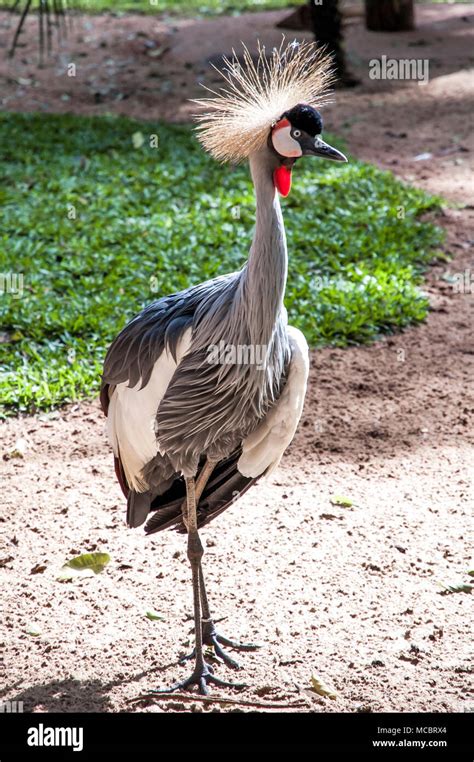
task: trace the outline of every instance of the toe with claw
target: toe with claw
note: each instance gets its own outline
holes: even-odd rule
[[[241,689],[248,687],[245,683],[236,683],[223,680],[214,675],[214,671],[212,666],[203,661],[202,664],[197,664],[191,676],[185,680],[179,682],[168,688],[155,689],[150,692],[154,694],[165,694],[188,689],[191,685],[197,685],[199,690],[199,694],[204,695],[208,695],[208,684],[214,684],[221,687],[227,687]]]
[[[235,641],[227,638],[216,631],[213,620],[202,620],[202,640],[203,644],[213,648],[216,656],[222,660],[227,666],[236,669],[240,669],[238,662],[229,655],[221,646],[229,647],[239,651],[251,651],[259,649],[261,645],[252,643],[246,644]],[[181,658],[179,663],[183,663],[188,660],[195,658],[195,648],[191,653]]]

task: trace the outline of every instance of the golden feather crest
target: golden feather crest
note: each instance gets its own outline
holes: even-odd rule
[[[217,160],[235,163],[242,161],[265,144],[271,127],[283,113],[302,102],[316,108],[328,102],[328,89],[334,82],[331,56],[313,42],[299,42],[285,43],[284,37],[282,43],[268,55],[263,44],[258,43],[258,54],[255,60],[243,42],[243,55],[240,60],[233,48],[231,59],[223,55],[224,69],[214,67],[224,80],[224,84],[217,91],[204,86],[214,96],[192,100],[206,111],[193,115],[198,124],[196,129],[200,142]]]

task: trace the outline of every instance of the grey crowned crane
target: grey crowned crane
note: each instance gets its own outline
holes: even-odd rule
[[[216,632],[208,603],[202,567],[203,550],[198,530],[219,515],[253,484],[276,467],[294,435],[302,411],[308,375],[308,347],[302,332],[288,325],[284,299],[288,262],[285,232],[279,197],[290,192],[292,167],[301,156],[316,156],[344,162],[345,156],[322,140],[322,119],[315,107],[321,105],[332,79],[331,60],[312,43],[283,43],[268,56],[261,45],[255,61],[245,46],[243,57],[223,58],[223,87],[199,100],[198,135],[205,149],[218,160],[237,163],[248,159],[256,197],[256,223],[248,260],[242,269],[158,299],[130,321],[113,342],[105,359],[101,393],[101,401],[114,454],[116,475],[127,500],[127,521],[130,528],[145,524],[147,535],[169,527],[187,533],[187,551],[192,573],[195,630],[194,669],[190,677],[166,690],[184,689],[194,685],[205,695],[209,684],[241,687],[218,678],[203,657],[203,644],[209,645],[228,666],[238,666],[222,646],[245,650],[257,647],[232,641]]]

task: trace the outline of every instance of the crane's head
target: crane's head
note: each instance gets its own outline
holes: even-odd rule
[[[316,109],[309,105],[300,103],[291,109],[283,113],[272,127],[269,136],[269,146],[281,161],[273,173],[274,183],[280,194],[284,196],[288,195],[291,185],[291,170],[295,161],[302,156],[316,156],[334,161],[347,162],[345,155],[325,142],[321,137],[323,126],[321,115]]]
[[[233,52],[232,60],[223,57],[224,69],[215,69],[226,83],[217,90],[207,89],[213,97],[193,100],[206,111],[196,114],[198,135],[204,147],[218,160],[238,163],[263,150],[268,153],[269,165],[275,186],[283,196],[289,193],[291,182],[291,168],[298,158],[305,155],[313,155],[337,161],[348,161],[343,154],[322,140],[322,120],[318,109],[327,102],[328,89],[334,81],[332,57],[313,42],[292,42],[287,44],[283,38],[281,44],[269,52],[258,42],[258,54],[253,56],[244,44],[242,57]]]

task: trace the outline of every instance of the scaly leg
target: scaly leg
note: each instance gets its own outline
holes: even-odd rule
[[[213,674],[213,668],[205,662],[203,655],[202,623],[201,614],[200,586],[199,581],[201,560],[204,553],[197,528],[195,484],[194,478],[186,478],[187,502],[188,556],[190,562],[192,573],[195,631],[195,667],[190,677],[183,681],[179,682],[168,688],[154,690],[153,693],[165,693],[185,689],[195,684],[199,687],[199,692],[204,695],[208,694],[207,684],[212,683],[221,686],[242,688],[246,685],[223,681]]]
[[[228,666],[236,669],[240,668],[238,663],[221,648],[222,645],[242,651],[252,651],[261,647],[257,644],[243,644],[229,639],[221,635],[216,631],[214,623],[211,617],[205,585],[201,562],[199,562],[199,586],[201,607],[202,637],[202,642],[206,645],[214,648],[216,655],[224,661]],[[199,503],[199,500],[217,462],[208,459],[202,468],[195,485],[195,497],[196,507]],[[195,657],[196,653],[196,648],[191,653],[180,660],[182,663]],[[187,518],[184,514],[185,510],[185,506],[183,503],[183,517],[187,527]]]
[[[241,651],[252,651],[261,648],[259,644],[250,643],[244,644],[227,638],[216,631],[215,625],[211,617],[209,607],[205,586],[202,568],[200,564],[199,571],[200,595],[201,600],[202,622],[202,639],[204,644],[213,647],[216,655],[224,661],[228,666],[236,669],[240,669],[238,662],[231,657],[221,646],[222,645]]]
[[[194,488],[196,510],[199,503],[200,498],[205,487],[213,471],[217,461],[214,461],[208,458],[205,463],[200,472]],[[187,529],[188,527],[188,501],[184,500],[182,505],[183,521]]]

